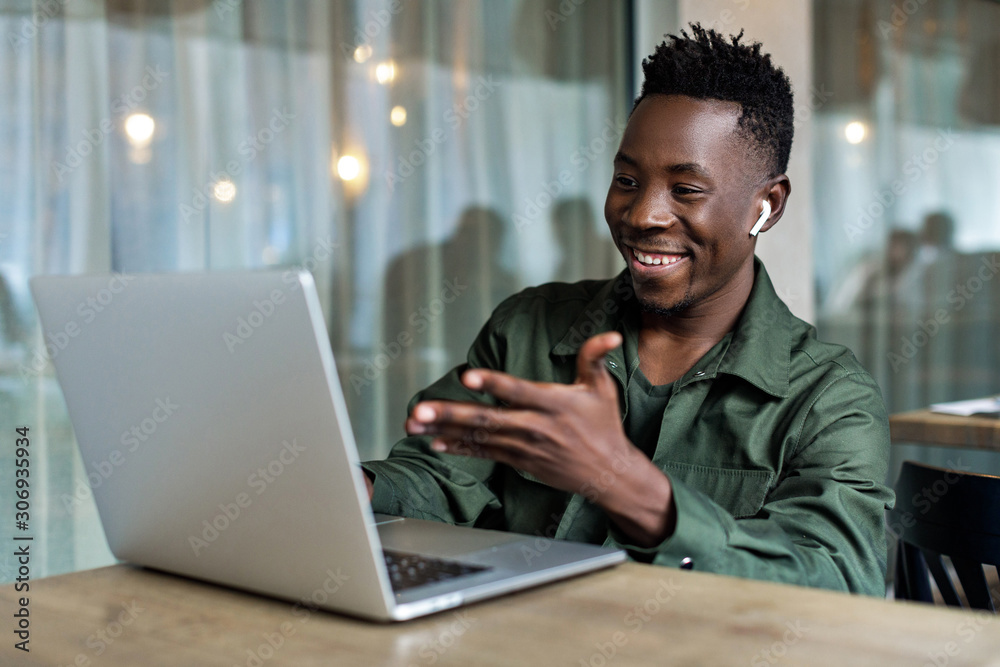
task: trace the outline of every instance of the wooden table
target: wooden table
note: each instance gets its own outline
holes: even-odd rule
[[[1000,452],[1000,419],[984,417],[967,417],[934,413],[929,410],[919,410],[891,415],[889,419],[891,439],[894,443],[911,443],[994,451]]]
[[[293,613],[290,604],[124,565],[120,565],[30,582],[30,654],[14,649],[11,631],[16,595],[12,584],[0,588],[2,631],[0,665],[165,665],[270,667],[274,665],[567,665],[571,666],[650,665],[975,665],[1000,664],[1000,626],[993,615],[954,610],[628,563],[613,569],[402,624],[373,624],[319,611]]]

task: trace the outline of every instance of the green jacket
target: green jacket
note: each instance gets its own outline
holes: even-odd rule
[[[890,446],[887,416],[878,386],[847,348],[817,341],[813,327],[793,316],[776,294],[762,264],[757,260],[754,286],[738,325],[673,385],[656,443],[637,443],[672,482],[678,517],[674,534],[652,549],[631,546],[585,490],[575,495],[546,486],[521,471],[488,460],[433,453],[427,436],[406,437],[397,443],[386,460],[364,464],[374,479],[372,507],[378,512],[620,547],[636,560],[745,577],[883,596],[887,549],[882,510],[890,508],[895,496],[885,484]],[[456,368],[416,396],[411,403],[428,399],[483,401],[484,397],[463,387],[458,379],[466,367],[487,367],[537,381],[573,383],[576,353],[583,341],[596,333],[634,326],[634,296],[627,271],[612,280],[543,285],[512,296],[496,309],[469,351],[467,364]],[[639,359],[628,365],[622,347],[609,353],[605,362],[618,383],[621,415],[628,412],[626,387]],[[615,484],[613,470],[595,484]]]

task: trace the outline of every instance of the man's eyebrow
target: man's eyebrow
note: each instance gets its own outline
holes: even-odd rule
[[[684,174],[703,179],[711,179],[710,175],[708,171],[698,163],[689,162],[670,165],[664,167],[664,171],[675,174]],[[634,167],[638,166],[638,161],[629,155],[620,151],[615,154],[614,163],[622,163]]]
[[[615,163],[621,162],[630,166],[637,166],[637,162],[635,159],[619,150],[616,154],[614,158]]]
[[[704,179],[710,179],[710,175],[706,169],[697,163],[681,163],[667,166],[665,170],[672,173],[685,174]]]

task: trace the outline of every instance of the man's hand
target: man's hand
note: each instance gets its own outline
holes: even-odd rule
[[[602,507],[639,546],[652,546],[672,533],[675,517],[669,480],[628,440],[621,425],[616,384],[604,366],[604,354],[621,344],[621,335],[610,331],[587,340],[578,353],[576,382],[570,385],[532,382],[494,371],[476,368],[463,373],[462,383],[470,389],[489,393],[510,407],[498,408],[475,403],[428,401],[417,404],[405,425],[409,435],[435,435],[431,446],[435,451],[493,459],[519,469],[556,488],[584,495]]]

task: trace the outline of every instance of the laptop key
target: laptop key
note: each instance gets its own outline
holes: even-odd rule
[[[399,591],[427,584],[440,582],[462,576],[469,575],[493,569],[492,567],[468,564],[457,561],[437,558],[402,552],[383,550],[387,569],[394,590]]]

